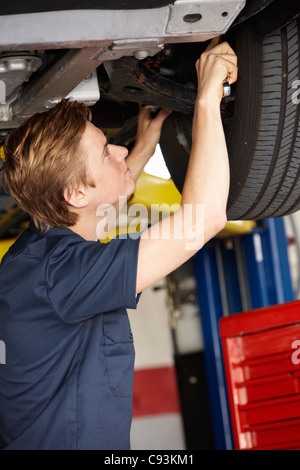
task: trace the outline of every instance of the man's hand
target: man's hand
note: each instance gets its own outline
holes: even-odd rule
[[[207,99],[212,101],[215,97],[219,101],[221,101],[223,94],[223,88],[222,84],[225,80],[232,84],[237,80],[238,67],[237,69],[237,56],[227,42],[219,43],[219,38],[214,38],[209,44],[205,51],[196,62],[196,69],[198,80],[198,89],[197,100]]]
[[[161,132],[162,126],[166,118],[170,115],[171,111],[166,109],[161,109],[155,118],[152,118],[151,115],[150,110],[141,106],[138,118],[138,124],[136,140],[135,146],[151,156],[154,154],[156,146],[160,139]]]
[[[126,162],[132,173],[132,178],[136,181],[148,161],[154,153],[160,138],[162,126],[166,118],[170,115],[171,111],[166,109],[161,109],[155,118],[151,117],[150,110],[144,107],[141,107],[139,112],[137,132],[135,145],[127,158]]]

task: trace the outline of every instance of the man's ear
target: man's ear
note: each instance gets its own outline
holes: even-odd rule
[[[80,208],[88,206],[89,200],[86,190],[82,186],[81,188],[65,189],[64,192],[64,197],[67,203],[72,206],[76,208]]]

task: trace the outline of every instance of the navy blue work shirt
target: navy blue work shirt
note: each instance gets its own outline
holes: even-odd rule
[[[139,238],[115,239],[107,244],[85,240],[71,230],[64,228],[53,228],[44,233],[39,231],[31,223],[3,258],[0,268],[0,340],[4,341],[6,349],[6,364],[0,364],[0,449],[103,449],[107,450],[130,449],[129,439],[132,413],[132,398],[134,359],[133,339],[126,308],[136,308],[136,278]]]

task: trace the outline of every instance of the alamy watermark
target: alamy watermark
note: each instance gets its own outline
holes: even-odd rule
[[[295,350],[292,355],[291,359],[293,363],[293,364],[297,365],[300,364],[300,340],[294,340],[292,343],[291,348]]]
[[[0,104],[6,104],[6,85],[4,81],[2,80],[0,80]]]
[[[297,104],[296,105],[300,103],[300,80],[294,80],[292,84],[292,88],[297,90],[292,93],[292,100],[293,104]]]
[[[100,219],[96,227],[97,237],[102,240],[107,237],[114,238],[118,232],[118,226],[117,222],[119,214],[123,212],[122,224],[127,227],[126,233],[120,234],[118,238],[137,238],[143,230],[141,227],[141,221],[147,221],[147,227],[152,228],[143,234],[143,238],[147,238],[155,240],[183,240],[185,243],[184,248],[187,250],[196,250],[200,248],[204,241],[204,204],[185,204],[182,206],[179,204],[174,204],[170,206],[167,204],[151,204],[150,209],[146,206],[141,204],[134,204],[127,206],[127,198],[121,197],[116,205],[103,204],[98,207],[96,214]],[[161,224],[157,224],[158,220],[160,220]],[[174,214],[174,218],[169,216]]]
[[[6,364],[6,346],[4,341],[0,340],[0,364]]]

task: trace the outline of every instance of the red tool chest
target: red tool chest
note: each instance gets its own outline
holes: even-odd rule
[[[220,319],[220,332],[229,403],[235,448],[240,449],[300,449],[300,300],[288,303],[228,316]]]

